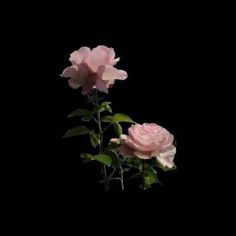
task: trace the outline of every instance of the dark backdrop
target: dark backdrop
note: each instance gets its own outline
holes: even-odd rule
[[[180,220],[179,228],[188,230],[185,219],[194,224],[194,230],[198,229],[203,215],[206,219],[206,225],[209,226],[209,218],[206,212],[216,213],[221,202],[225,208],[229,196],[222,191],[228,180],[224,181],[222,170],[228,171],[228,164],[221,159],[231,157],[224,154],[218,161],[211,151],[218,150],[224,151],[229,145],[217,145],[212,138],[229,140],[228,136],[220,136],[217,130],[224,130],[226,122],[215,123],[219,115],[226,116],[218,106],[222,103],[223,89],[216,90],[217,82],[222,89],[225,76],[218,75],[221,38],[226,37],[220,31],[221,19],[217,22],[211,13],[222,17],[220,10],[214,11],[213,5],[208,9],[201,5],[200,10],[195,6],[182,6],[179,2],[177,7],[170,3],[164,8],[143,1],[123,4],[119,1],[106,4],[99,1],[96,7],[95,2],[89,1],[89,6],[82,6],[81,1],[71,4],[64,1],[59,8],[60,3],[39,5],[35,2],[24,4],[20,2],[18,8],[16,3],[11,3],[9,14],[2,16],[6,31],[1,36],[10,44],[5,44],[9,58],[5,59],[10,68],[1,70],[8,75],[2,78],[2,82],[8,81],[9,86],[1,87],[9,111],[1,114],[10,124],[2,122],[2,127],[6,128],[8,136],[1,134],[4,141],[9,139],[10,143],[1,159],[10,161],[3,176],[3,181],[7,186],[7,194],[17,203],[24,208],[23,199],[28,203],[33,200],[35,205],[42,204],[44,199],[51,205],[55,204],[57,211],[62,211],[61,206],[72,203],[77,215],[81,216],[88,222],[94,223],[98,218],[94,217],[94,205],[101,207],[97,214],[104,212],[108,217],[102,219],[103,223],[110,219],[114,225],[114,229],[124,229],[123,225],[126,221],[132,228],[142,228],[148,229],[153,226],[148,220],[155,220],[154,229],[167,229],[155,218],[158,216],[168,223]],[[84,106],[84,99],[80,92],[69,88],[65,79],[59,76],[63,69],[69,65],[68,57],[71,52],[83,46],[94,47],[103,44],[113,48],[121,59],[117,67],[128,71],[128,78],[123,82],[118,81],[107,97],[113,101],[113,111],[126,113],[139,123],[148,122],[155,122],[165,127],[176,136],[177,154],[175,160],[179,170],[163,174],[160,170],[160,176],[163,186],[158,185],[144,193],[138,192],[137,183],[131,182],[125,194],[118,194],[119,186],[112,187],[113,196],[119,196],[114,200],[111,193],[107,198],[103,193],[103,187],[99,183],[99,167],[94,163],[83,164],[79,155],[90,148],[89,141],[85,136],[66,140],[61,139],[66,130],[76,125],[76,120],[68,120],[67,116],[73,109]],[[147,219],[149,224],[139,225],[140,219]],[[135,216],[139,217],[135,224],[129,224]],[[111,215],[105,211],[104,205],[111,209]],[[166,216],[160,212],[160,208],[167,209]],[[217,198],[221,195],[227,196],[227,201]],[[119,221],[113,221],[115,213],[119,216]],[[87,217],[80,211],[84,205]],[[215,214],[220,220],[226,214]],[[215,105],[217,113],[210,117]],[[220,169],[212,166],[216,163],[220,163]],[[198,209],[200,217],[191,208]],[[122,220],[124,216],[130,217],[128,221]],[[168,230],[177,228],[168,225]],[[5,95],[5,88],[11,88]],[[177,206],[177,211],[173,211],[173,206]],[[122,213],[122,218],[118,213],[119,209]],[[201,203],[206,200],[206,207]],[[144,215],[139,211],[143,209]],[[78,212],[75,205],[79,206]],[[209,206],[213,206],[213,212]]]
[[[177,154],[175,160],[179,170],[163,174],[160,170],[160,176],[163,186],[157,186],[148,192],[159,194],[183,196],[198,188],[198,179],[194,157],[195,153],[191,147],[192,143],[189,133],[194,133],[197,128],[194,124],[195,114],[199,84],[199,69],[202,65],[200,58],[206,43],[204,35],[199,33],[199,24],[193,19],[180,16],[169,18],[162,18],[154,14],[148,15],[144,18],[139,15],[123,15],[108,24],[105,16],[95,17],[88,20],[73,13],[49,12],[35,21],[32,17],[33,25],[21,26],[28,34],[17,35],[22,44],[22,52],[26,58],[25,64],[30,75],[29,82],[26,87],[27,93],[26,100],[30,105],[24,118],[29,129],[23,149],[27,150],[24,161],[27,171],[25,172],[26,186],[33,186],[36,191],[47,194],[66,194],[71,196],[77,193],[92,193],[103,192],[103,187],[98,183],[99,177],[99,166],[93,163],[83,164],[80,157],[80,152],[87,152],[89,145],[89,140],[85,137],[78,137],[65,140],[61,137],[67,130],[77,124],[75,120],[68,120],[67,115],[76,108],[84,107],[84,97],[80,94],[80,90],[73,90],[67,86],[67,81],[59,76],[63,69],[69,65],[69,54],[83,46],[95,47],[99,45],[105,45],[114,48],[118,57],[122,57],[117,67],[128,71],[128,78],[123,82],[118,81],[110,91],[107,97],[113,101],[113,111],[127,114],[139,123],[150,122],[158,123],[174,134],[177,144]],[[132,182],[126,191],[133,192],[138,191],[138,183]],[[111,190],[116,192],[120,189],[118,185]],[[28,178],[30,172],[32,178]]]
[[[71,52],[83,46],[95,47],[100,44],[114,47],[117,54],[121,59],[117,67],[128,71],[128,77],[126,81],[116,83],[107,96],[113,103],[113,111],[129,114],[134,120],[140,123],[149,122],[155,122],[167,128],[176,137],[178,153],[176,157],[176,163],[179,167],[178,171],[167,173],[160,177],[164,185],[163,187],[156,187],[151,191],[174,191],[186,184],[187,164],[190,160],[185,155],[187,148],[184,144],[184,130],[192,128],[185,122],[191,114],[188,110],[188,91],[185,87],[191,73],[192,78],[191,63],[189,59],[189,53],[193,51],[191,41],[187,41],[185,33],[180,29],[174,30],[170,32],[161,32],[157,35],[147,31],[145,38],[140,38],[141,31],[134,31],[130,34],[124,33],[124,37],[120,32],[95,30],[91,32],[80,30],[73,33],[72,37],[58,34],[53,34],[46,46],[45,53],[46,67],[43,80],[44,92],[39,96],[43,104],[39,110],[44,119],[42,125],[44,130],[46,124],[47,129],[45,136],[48,146],[43,157],[45,165],[43,169],[45,171],[48,188],[67,188],[71,191],[77,190],[82,191],[102,191],[102,186],[97,183],[99,179],[99,167],[95,164],[82,164],[79,156],[81,152],[87,152],[89,140],[85,137],[81,137],[64,140],[61,137],[67,129],[77,124],[76,119],[70,120],[66,117],[70,112],[77,108],[85,107],[85,100],[78,90],[73,90],[69,88],[65,79],[58,77],[62,70],[69,65],[68,58]]]

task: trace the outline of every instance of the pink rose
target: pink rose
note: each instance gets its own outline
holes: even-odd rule
[[[119,80],[124,80],[127,78],[127,74],[124,70],[119,70],[113,67],[119,60],[119,58],[115,58],[115,53],[113,48],[109,48],[105,46],[98,46],[92,50],[87,47],[82,47],[77,51],[75,51],[71,54],[69,59],[72,65],[68,67],[62,72],[61,77],[71,78],[68,81],[70,88],[76,89],[82,86],[82,94],[86,95],[90,93],[93,88],[97,89],[102,92],[108,93],[108,88],[112,86],[117,78]]]
[[[153,123],[149,124],[145,122],[143,125],[137,124],[131,126],[128,130],[128,135],[122,134],[119,139],[113,139],[110,141],[115,142],[119,141],[121,145],[119,151],[122,156],[127,157],[133,157],[135,156],[142,159],[150,159],[154,156],[160,164],[164,167],[173,168],[174,164],[173,160],[176,153],[176,149],[174,145],[173,146],[174,136],[169,133],[166,129]]]

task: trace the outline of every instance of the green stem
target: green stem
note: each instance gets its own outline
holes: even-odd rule
[[[121,188],[123,192],[124,190],[124,186],[123,173],[123,169],[121,165],[120,163],[120,165],[121,178],[120,182],[121,180]]]
[[[96,89],[96,102],[97,118],[98,128],[100,136],[100,138],[99,153],[102,154],[103,152],[103,134],[101,124],[101,115],[99,109],[98,97],[98,93]],[[109,182],[107,176],[106,167],[103,163],[102,166],[102,171],[104,179],[104,188],[105,192],[108,192],[109,190]]]
[[[103,130],[103,133],[110,127],[114,124],[112,123],[110,123],[110,124],[106,126]]]

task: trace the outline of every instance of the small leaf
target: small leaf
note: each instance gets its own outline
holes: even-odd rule
[[[157,173],[155,169],[151,168],[147,170],[144,176],[144,180],[146,185],[151,185],[158,182]]]
[[[110,156],[112,161],[111,165],[114,167],[118,167],[116,166],[119,165],[120,162],[119,161],[117,153],[114,152],[110,150],[109,151],[105,151],[104,154],[106,154]]]
[[[142,162],[142,160],[138,158],[134,157],[127,157],[129,158],[124,158],[124,159],[123,163],[129,166],[134,168],[139,169],[139,167]]]
[[[103,154],[93,155],[85,153],[82,153],[80,156],[83,158],[88,159],[86,160],[97,161],[103,164],[110,166],[112,163],[112,158],[111,156],[107,154]]]
[[[121,144],[110,142],[106,148],[108,150],[117,150],[121,145]]]
[[[113,117],[113,123],[125,122],[134,123],[135,123],[130,117],[124,114],[118,113],[119,114],[115,114]]]
[[[99,106],[104,106],[109,105],[113,102],[106,101],[104,102]]]
[[[71,137],[79,135],[83,135],[91,133],[90,132],[90,130],[85,126],[79,126],[74,128],[73,128],[67,131],[65,135],[64,134],[63,138]]]
[[[111,102],[106,101],[102,103],[99,107],[99,111],[101,112],[106,111],[110,111],[108,112],[112,113],[112,110],[110,106]]]
[[[93,158],[93,155],[86,153],[81,153],[80,157],[82,158],[91,159]]]
[[[111,123],[113,122],[113,117],[111,116],[104,116],[101,120],[102,122]]]
[[[106,165],[110,166],[112,163],[112,159],[110,155],[104,154],[100,154],[95,156],[91,159],[94,160],[98,161]]]
[[[106,110],[111,113],[112,113],[112,109],[108,104],[105,108],[105,110]]]
[[[122,133],[123,132],[122,129],[121,125],[117,123],[114,123],[113,125],[116,135],[119,137]]]
[[[68,116],[69,118],[79,116],[87,116],[92,113],[90,112],[92,111],[90,111],[86,109],[76,109],[76,110],[69,114]]]
[[[98,144],[99,146],[100,143],[100,134],[90,134],[90,140],[93,147],[96,148]]]

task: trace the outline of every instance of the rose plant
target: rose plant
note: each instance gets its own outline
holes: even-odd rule
[[[154,123],[150,123],[138,124],[127,115],[122,113],[112,114],[111,101],[104,101],[104,97],[100,97],[100,93],[108,93],[109,89],[113,86],[116,80],[125,80],[127,77],[127,73],[114,67],[120,58],[115,58],[115,52],[113,48],[109,48],[105,46],[98,46],[95,48],[82,47],[77,51],[72,52],[69,59],[71,65],[63,70],[61,76],[68,79],[69,86],[74,89],[82,88],[82,94],[87,96],[89,104],[92,104],[92,109],[77,109],[68,115],[70,118],[75,117],[81,118],[81,122],[87,122],[92,121],[96,123],[97,128],[96,130],[89,128],[85,125],[77,126],[67,131],[63,137],[67,138],[79,135],[88,135],[93,148],[98,148],[97,154],[83,153],[81,155],[85,162],[94,161],[100,163],[102,176],[100,183],[104,183],[104,190],[108,193],[112,181],[120,181],[121,190],[125,191],[125,181],[136,177],[141,179],[140,189],[145,190],[160,182],[157,175],[158,168],[167,171],[176,169],[174,162],[174,157],[176,153],[176,148],[173,143],[174,141],[174,136],[164,128]],[[114,128],[114,133],[117,137],[111,137],[109,143],[104,143],[104,136],[109,128]],[[123,122],[131,124],[127,134],[123,131],[122,124]]]

